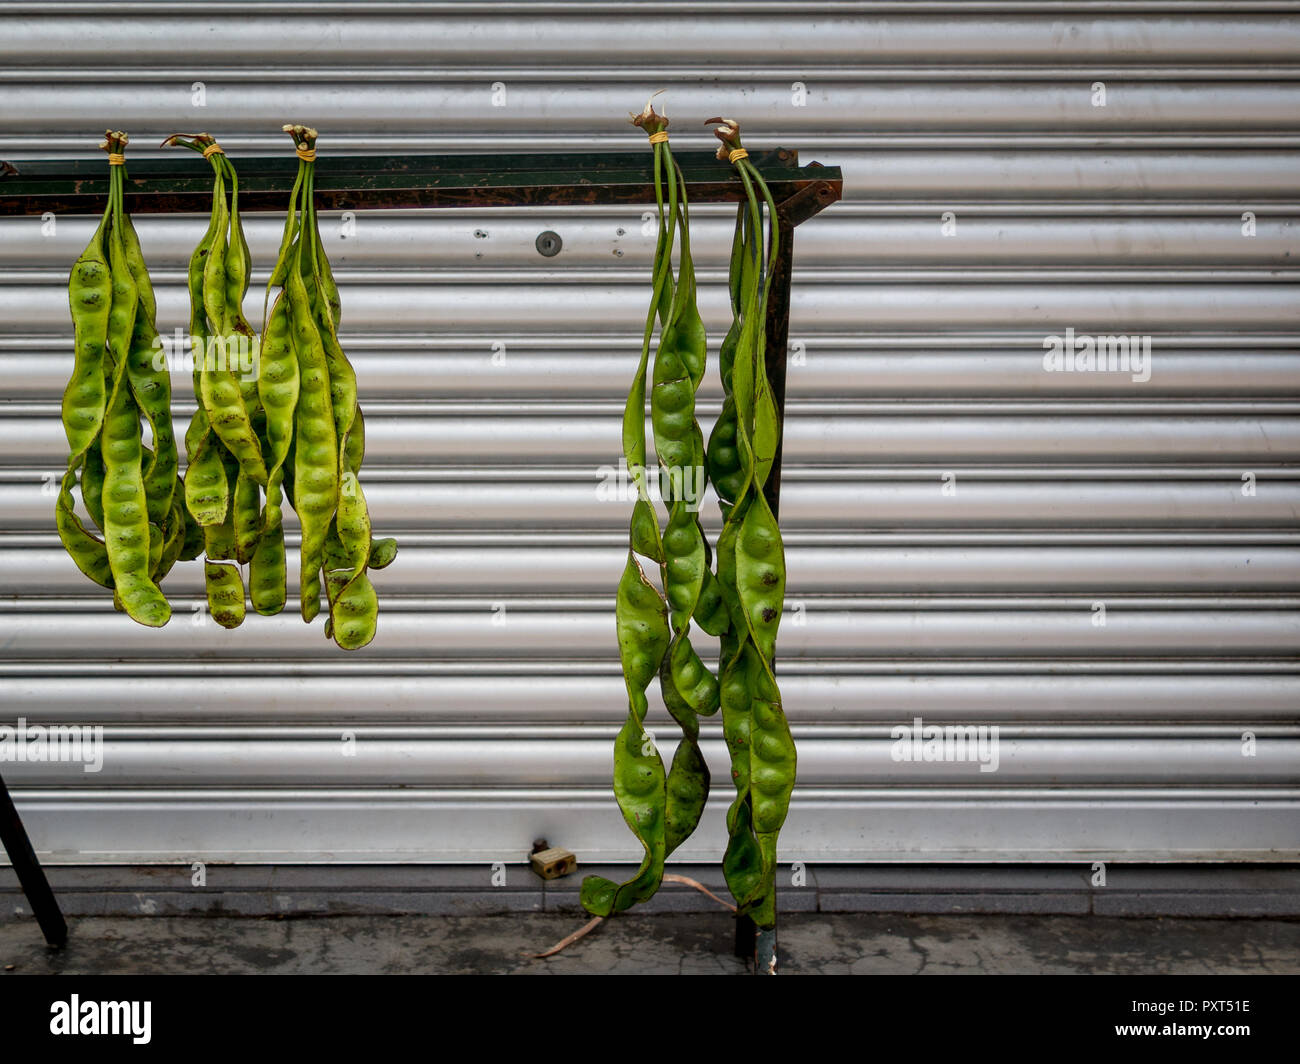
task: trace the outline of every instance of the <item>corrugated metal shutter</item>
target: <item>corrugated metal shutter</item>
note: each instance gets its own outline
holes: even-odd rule
[[[788,146],[845,171],[847,200],[797,232],[783,511],[791,578],[779,669],[800,745],[800,783],[782,846],[787,859],[1295,858],[1300,849],[1297,407],[1296,176],[1300,171],[1300,22],[1295,4],[1188,3],[482,4],[13,4],[0,13],[0,158],[86,155],[106,124],[130,130],[136,151],[177,129],[210,128],[232,152],[283,151],[282,120],[317,124],[323,150],[529,150],[643,146],[623,114],[666,86],[676,144],[705,147],[694,119],[723,112],[741,119],[751,146]],[[74,571],[53,534],[50,484],[64,457],[57,402],[69,368],[65,273],[90,233],[87,219],[0,220],[0,682],[6,719],[105,724],[108,756],[98,776],[71,766],[4,766],[39,848],[58,860],[514,860],[540,835],[601,861],[635,855],[608,788],[612,738],[625,711],[610,617],[628,505],[606,488],[644,305],[650,243],[637,210],[362,213],[346,240],[335,216],[325,224],[369,421],[368,491],[379,532],[401,536],[399,562],[380,575],[381,631],[371,649],[346,657],[295,617],[253,618],[233,634],[190,620],[202,588],[192,565],[172,577],[178,616],[161,632],[133,626]],[[890,727],[917,718],[1001,727],[1000,768],[892,761]],[[1151,374],[1044,371],[1044,337],[1065,332],[1152,336]],[[166,329],[186,321],[182,266],[203,224],[190,216],[139,219]],[[696,228],[704,313],[716,346],[726,315],[720,280],[731,226],[726,211],[699,208]],[[247,230],[263,282],[280,221],[257,215]],[[722,844],[718,807],[683,856],[715,861]],[[705,729],[720,800],[729,788],[716,722]],[[563,236],[562,254],[542,259],[533,239],[548,228]]]

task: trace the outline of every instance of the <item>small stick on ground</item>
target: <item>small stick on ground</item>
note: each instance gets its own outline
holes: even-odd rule
[[[606,917],[595,917],[578,930],[569,935],[544,952],[530,955],[536,959],[544,959],[556,954],[584,937],[604,921]],[[734,913],[737,908],[714,894],[700,882],[692,878],[672,873],[665,873],[662,881],[666,883],[676,883],[694,888]]]
[[[720,898],[698,881],[688,877],[672,873],[664,873],[663,882],[676,883],[692,887],[722,905],[733,913],[736,911],[736,906]]]
[[[537,959],[543,959],[554,955],[585,936],[604,921],[606,917],[595,917],[578,930],[569,935],[544,952],[531,955]]]

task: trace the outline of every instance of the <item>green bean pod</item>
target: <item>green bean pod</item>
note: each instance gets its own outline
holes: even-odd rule
[[[245,593],[239,570],[233,565],[206,561],[204,567],[206,593],[210,615],[221,626],[230,630],[241,625],[245,617]]]
[[[257,484],[265,484],[267,473],[238,374],[231,367],[232,360],[238,368],[240,348],[252,347],[253,333],[243,316],[241,307],[246,266],[242,233],[231,225],[231,213],[225,204],[225,178],[234,171],[219,153],[210,157],[216,175],[214,188],[217,216],[217,229],[209,248],[203,274],[203,307],[218,349],[205,359],[200,375],[200,398],[210,426],[228,450],[238,459],[241,470]]]
[[[700,605],[710,554],[697,511],[704,488],[705,448],[694,410],[695,394],[705,373],[706,339],[697,308],[684,179],[662,134],[668,122],[649,106],[633,121],[651,135],[659,222],[651,296],[640,359],[625,406],[622,432],[624,459],[638,491],[629,528],[629,555],[616,600],[620,655],[629,696],[629,716],[615,743],[614,791],[625,820],[643,846],[644,858],[635,876],[623,885],[593,875],[583,882],[582,904],[595,915],[609,915],[651,897],[662,881],[664,860],[693,832],[707,803],[710,776],[699,744],[699,716],[718,709],[717,682],[691,647],[689,626]],[[643,725],[648,703],[644,691],[655,673],[659,676],[664,703],[683,733],[668,772]],[[662,497],[669,508],[668,523],[661,533],[647,484],[645,414],[650,345],[656,320],[661,325],[649,398]],[[637,555],[659,563],[664,590],[662,594],[648,581]],[[672,270],[672,247],[681,233],[680,264],[675,281]],[[704,611],[712,619],[716,602]]]
[[[111,198],[98,228],[72,269],[69,281],[69,303],[75,331],[74,366],[62,399],[62,418],[71,451],[71,462],[79,464],[80,458],[98,436],[101,428],[107,399],[104,362],[108,339],[109,317],[113,296],[113,284],[104,240],[112,218]]]
[[[101,449],[98,440],[87,449],[81,474],[82,500],[87,512],[95,524],[102,530],[103,526],[103,489],[104,467]]]
[[[670,613],[672,640],[659,672],[663,701],[682,733],[667,779],[668,854],[695,831],[711,788],[708,768],[698,743],[699,717],[718,711],[718,684],[689,643],[690,621],[699,608],[710,554],[698,514],[706,483],[704,439],[695,416],[695,397],[706,368],[706,336],[696,303],[696,283],[691,252],[686,183],[666,141],[661,147],[669,182],[678,185],[677,197],[671,195],[668,215],[680,234],[679,268],[667,317],[660,334],[651,393],[651,417],[661,478],[661,493],[670,510],[662,541],[665,555],[664,590]]]
[[[127,375],[133,397],[140,412],[149,426],[153,441],[152,451],[143,474],[150,522],[160,527],[168,522],[177,478],[179,456],[172,425],[170,375],[165,364],[156,366],[155,358],[161,351],[157,330],[141,294],[127,358]]]
[[[295,455],[294,503],[302,529],[302,542],[300,550],[300,610],[304,620],[311,621],[320,610],[320,577],[325,537],[337,505],[339,490],[339,452],[330,398],[328,368],[324,348],[312,314],[307,292],[298,268],[290,269],[286,289],[289,299],[292,342],[298,360],[299,394],[294,423]],[[302,254],[301,239],[297,247]]]
[[[309,619],[317,607],[319,583],[307,574],[313,563],[321,567],[329,610],[324,631],[343,649],[357,649],[373,640],[378,600],[366,570],[390,564],[396,554],[396,541],[371,539],[369,514],[358,477],[364,453],[364,424],[358,399],[355,374],[338,340],[337,329],[341,308],[337,289],[320,236],[314,200],[314,131],[301,126],[286,126],[299,150],[300,165],[295,187],[295,205],[291,207],[273,280],[283,283],[299,365],[299,399],[295,413],[292,499],[304,529],[301,564],[304,619]],[[336,451],[331,469],[324,461],[323,446],[331,433]],[[329,418],[322,418],[320,383],[325,382]],[[333,477],[333,499],[326,496]]]
[[[106,244],[114,213],[115,197],[111,193],[97,230],[74,265],[69,278],[69,303],[74,326],[74,367],[62,399],[62,419],[71,452],[56,500],[56,526],[63,546],[83,573],[101,586],[112,588],[113,580],[105,544],[87,531],[75,513],[73,491],[80,470],[90,470],[83,477],[83,498],[94,521],[103,528],[102,500],[103,464],[98,441],[102,429],[112,378],[112,364],[108,352],[109,317],[113,298],[113,285]],[[118,179],[110,169],[110,188]]]
[[[103,507],[105,542],[116,593],[128,615],[140,623],[154,628],[165,624],[170,617],[170,605],[149,576],[151,538],[141,466],[140,424],[138,411],[131,400],[123,356],[120,362],[105,418],[101,445],[104,461]]]
[[[182,494],[173,490],[171,508],[167,516],[162,529],[163,539],[158,563],[151,571],[151,577],[155,583],[160,583],[184,553],[187,531],[189,524],[186,519],[186,513]]]
[[[262,534],[250,564],[250,592],[254,608],[262,614],[277,614],[284,606],[286,597],[286,564],[281,506],[286,465],[294,430],[294,415],[299,393],[298,361],[290,332],[289,302],[283,292],[277,299],[265,327],[259,361],[258,392],[264,413],[270,464],[262,522]]]
[[[644,724],[648,706],[646,691],[667,651],[670,635],[665,601],[646,576],[630,549],[617,594],[616,613],[619,650],[629,697],[629,714],[615,742],[613,789],[624,819],[643,847],[644,856],[636,874],[623,885],[599,876],[588,876],[581,885],[581,904],[594,915],[608,916],[652,896],[661,884],[667,843],[666,806],[666,778],[662,760]]]
[[[184,481],[185,497],[188,509],[198,523],[204,527],[223,523],[230,504],[230,487],[222,457],[223,448],[215,434],[207,433],[200,438],[197,453],[191,453]]]
[[[61,481],[56,502],[56,526],[63,546],[76,565],[89,579],[106,588],[114,588],[114,579],[105,543],[87,531],[75,512],[75,501],[71,490],[76,485],[77,471],[73,466],[68,468]]]
[[[235,559],[241,564],[248,564],[253,556],[261,533],[260,517],[261,515],[259,486],[241,469],[237,475],[231,499],[231,515],[235,541]]]
[[[779,442],[779,414],[766,372],[765,345],[768,295],[777,254],[776,206],[763,180],[743,152],[735,123],[718,118],[719,156],[733,161],[747,194],[737,221],[730,277],[733,317],[724,370],[724,410],[709,445],[710,474],[717,486],[725,520],[717,551],[717,582],[731,622],[722,640],[721,706],[736,795],[727,813],[729,840],[723,870],[740,912],[749,914],[760,928],[775,926],[775,876],[778,835],[786,817],[796,775],[795,745],[784,713],[773,667],[777,634],[784,602],[785,564],[780,528],[763,492]],[[762,209],[767,206],[770,236],[765,260]]]
[[[327,570],[327,589],[329,601],[329,633],[341,648],[350,650],[359,649],[373,640],[376,630],[378,605],[376,593],[366,573],[371,553],[371,529],[364,495],[355,474],[348,470],[342,477],[339,508],[336,523],[337,539],[350,570],[341,567],[332,571]]]
[[[69,281],[69,303],[74,323],[75,347],[73,371],[64,395],[62,413],[71,453],[55,502],[56,525],[62,542],[81,571],[96,583],[114,590],[114,604],[139,623],[159,627],[170,618],[170,608],[156,583],[164,573],[176,481],[176,460],[165,374],[153,367],[158,348],[153,321],[155,301],[137,236],[124,207],[125,170],[122,157],[128,139],[125,133],[109,131],[102,146],[110,155],[108,204],[92,240],[73,268]],[[104,533],[102,541],[87,529],[75,512],[73,491],[80,473],[86,512]],[[141,441],[141,418],[150,423],[154,448],[146,448]]]

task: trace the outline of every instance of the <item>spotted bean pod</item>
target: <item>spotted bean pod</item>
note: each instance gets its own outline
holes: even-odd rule
[[[104,420],[101,446],[104,462],[103,507],[105,542],[116,593],[128,615],[141,624],[157,628],[166,623],[171,613],[169,603],[149,576],[151,536],[141,466],[140,418],[132,400],[122,357]]]
[[[80,570],[96,583],[114,590],[114,605],[140,623],[155,627],[167,622],[171,610],[156,583],[166,571],[169,538],[175,546],[173,511],[176,482],[176,459],[170,424],[169,393],[152,364],[156,352],[155,301],[135,230],[125,211],[125,169],[122,158],[128,138],[125,133],[109,131],[103,144],[110,160],[108,204],[92,240],[73,268],[69,280],[69,303],[74,323],[75,345],[73,371],[64,395],[62,413],[71,453],[55,502],[55,521],[61,540]],[[75,512],[73,490],[79,473],[86,513],[103,532],[102,540],[87,529]],[[153,447],[146,447],[141,438],[141,418],[150,425]]]
[[[736,123],[718,118],[719,156],[733,161],[746,193],[736,228],[730,279],[733,309],[729,376],[724,374],[724,412],[709,444],[710,471],[718,488],[725,518],[717,550],[717,581],[732,624],[722,640],[721,707],[736,794],[728,813],[729,842],[723,870],[740,912],[750,915],[761,929],[775,926],[775,875],[779,832],[786,817],[796,776],[796,754],[774,672],[776,637],[784,604],[785,564],[780,529],[763,490],[779,443],[780,417],[766,372],[765,343],[768,296],[777,254],[776,206],[761,176],[742,152]],[[765,246],[761,211],[767,207],[770,237]]]
[[[327,360],[299,269],[290,270],[286,290],[289,297],[291,338],[298,361],[299,394],[294,423],[295,455],[294,503],[302,529],[302,542],[300,550],[300,611],[304,620],[311,621],[320,610],[320,576],[325,536],[337,505],[339,489],[339,453],[330,397]]]
[[[262,521],[262,534],[250,564],[250,594],[255,609],[262,614],[277,614],[285,604],[286,564],[281,506],[286,463],[293,437],[295,412],[299,390],[298,362],[290,331],[289,301],[282,292],[272,309],[264,330],[259,362],[258,387],[260,402],[265,414],[265,427],[270,465]]]
[[[697,511],[704,488],[705,448],[695,414],[695,394],[704,375],[706,340],[696,304],[695,279],[689,244],[685,181],[662,134],[668,123],[649,106],[633,121],[651,135],[659,224],[651,294],[640,360],[624,407],[623,456],[638,492],[630,523],[628,560],[616,599],[620,655],[629,696],[629,716],[615,743],[614,792],[624,818],[644,848],[644,859],[634,878],[620,885],[596,875],[583,882],[582,904],[595,915],[608,915],[651,897],[662,881],[664,860],[695,830],[707,801],[710,777],[699,743],[699,715],[717,710],[717,683],[691,646],[688,629],[700,603],[710,556]],[[682,732],[668,772],[643,725],[648,703],[645,690],[654,674],[658,674],[664,703]],[[662,533],[646,480],[645,406],[650,347],[656,320],[661,327],[653,365],[650,410],[662,496],[670,511]],[[659,563],[664,593],[649,583],[637,555]],[[679,273],[673,278],[672,249],[680,233]],[[705,612],[712,617],[716,602]]]
[[[650,583],[630,549],[616,599],[616,620],[619,651],[629,698],[629,714],[615,741],[613,790],[624,819],[642,846],[645,855],[633,878],[621,884],[600,876],[588,876],[583,882],[580,895],[583,906],[594,915],[609,916],[653,895],[661,883],[667,843],[666,814],[666,778],[662,760],[644,723],[649,704],[645,692],[658,670],[670,640],[666,606],[658,590]]]

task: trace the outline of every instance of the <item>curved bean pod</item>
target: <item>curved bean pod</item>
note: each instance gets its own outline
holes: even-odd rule
[[[300,608],[304,620],[311,621],[320,610],[320,573],[326,532],[337,505],[339,478],[339,452],[331,404],[327,361],[301,273],[302,238],[297,245],[299,259],[289,271],[286,288],[289,297],[291,338],[298,361],[299,394],[295,417],[295,460],[294,503],[302,527]]]
[[[666,779],[662,760],[644,724],[648,704],[646,692],[668,647],[670,636],[665,603],[630,551],[619,586],[616,609],[619,650],[629,697],[629,714],[615,742],[613,789],[623,817],[645,851],[638,872],[623,885],[599,876],[588,876],[582,883],[580,898],[585,908],[594,915],[609,916],[653,895],[662,880],[667,841],[666,816]]]
[[[281,506],[286,463],[293,437],[294,415],[299,393],[298,362],[290,331],[289,301],[282,292],[272,309],[264,331],[259,363],[258,392],[264,413],[270,462],[261,537],[250,564],[250,592],[255,609],[262,614],[277,614],[285,604],[286,565]]]
[[[165,365],[155,366],[155,357],[161,349],[155,324],[149,315],[142,293],[126,362],[128,379],[137,406],[149,426],[153,441],[152,452],[143,474],[150,522],[161,527],[169,519],[177,476],[179,457],[172,424],[170,375]]]
[[[103,526],[103,503],[102,499],[104,470],[102,455],[98,440],[87,449],[81,473],[82,500],[87,512],[95,524],[102,530]]]
[[[679,186],[675,203],[670,195],[669,215],[680,232],[679,269],[666,324],[662,327],[651,395],[651,417],[661,477],[661,492],[670,509],[664,536],[664,592],[670,611],[672,641],[660,670],[661,691],[666,706],[683,733],[667,778],[667,813],[670,825],[668,853],[695,830],[709,792],[711,778],[698,743],[698,717],[717,711],[717,682],[692,648],[689,637],[690,621],[699,608],[708,562],[708,549],[698,513],[706,482],[704,441],[695,414],[695,396],[706,369],[706,338],[696,303],[696,283],[691,252],[685,179],[665,142],[662,148],[670,182]]]
[[[116,594],[129,617],[152,628],[165,624],[170,617],[170,605],[149,576],[151,536],[142,475],[139,413],[131,401],[123,357],[120,363],[105,417],[101,444],[105,468],[103,503],[105,542]]]
[[[639,363],[630,388],[623,419],[623,457],[639,493],[630,521],[628,562],[616,596],[620,655],[629,696],[629,716],[615,744],[614,791],[626,821],[646,851],[637,875],[622,886],[594,875],[583,882],[582,903],[592,913],[606,916],[652,896],[662,880],[664,859],[694,831],[708,798],[710,776],[698,743],[699,715],[717,710],[717,683],[690,646],[689,621],[699,608],[710,555],[697,512],[704,485],[704,442],[694,413],[695,395],[704,374],[706,341],[696,305],[695,278],[690,252],[684,180],[662,133],[668,122],[648,105],[633,121],[651,135],[659,222],[652,290]],[[667,774],[644,725],[647,704],[645,689],[657,672],[666,706],[683,734]],[[661,494],[669,508],[668,524],[661,533],[646,481],[645,401],[650,344],[656,319],[661,325],[650,394],[650,416],[659,468]],[[662,596],[646,577],[636,555],[659,562],[664,588]],[[670,265],[676,234],[681,233],[680,267],[675,282]],[[716,602],[704,612],[712,619]],[[666,208],[663,184],[669,185]]]
[[[112,213],[111,199],[98,228],[72,269],[69,281],[69,303],[75,331],[74,367],[62,399],[62,417],[72,456],[70,462],[75,465],[100,432],[107,398],[104,366],[113,289],[109,263],[104,244]]]
[[[737,150],[741,147],[736,124],[718,119],[719,157],[732,158],[747,194],[737,224],[730,279],[735,343],[728,351],[732,371],[724,381],[724,414],[709,443],[710,470],[719,489],[725,521],[718,543],[718,582],[731,619],[731,629],[724,637],[720,700],[737,796],[728,811],[729,842],[723,869],[741,913],[749,913],[761,928],[775,925],[775,876],[778,834],[787,814],[796,775],[796,750],[783,710],[773,668],[777,632],[784,603],[785,565],[780,529],[763,492],[779,440],[779,416],[765,367],[765,328],[768,294],[777,253],[776,206],[760,174]],[[761,211],[766,204],[769,223],[766,262]]]
[[[243,316],[241,307],[247,270],[242,229],[231,225],[232,215],[225,202],[225,179],[234,170],[220,153],[210,157],[215,173],[214,192],[217,224],[204,265],[203,282],[203,306],[215,344],[210,344],[200,372],[200,397],[210,428],[237,459],[241,470],[258,485],[266,484],[267,473],[239,378],[230,363],[240,364],[240,348],[251,348],[254,333]]]
[[[355,474],[348,470],[342,477],[336,526],[338,541],[352,571],[341,568],[327,573],[330,607],[330,633],[340,647],[347,650],[359,649],[373,640],[376,631],[378,604],[374,589],[366,574],[371,552],[371,528],[364,495]]]

